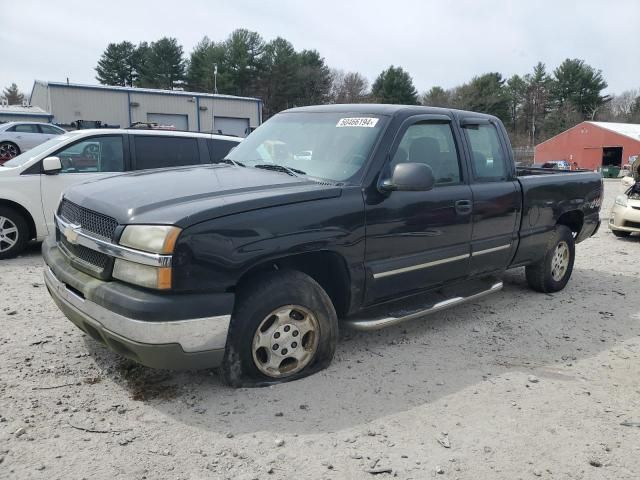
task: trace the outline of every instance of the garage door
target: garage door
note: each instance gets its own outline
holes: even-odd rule
[[[173,114],[153,113],[147,113],[147,122],[155,122],[161,125],[165,125],[174,126],[176,129],[188,131],[188,115]]]
[[[232,135],[240,137],[246,137],[248,133],[249,119],[243,118],[219,117],[216,116],[214,120],[215,124],[214,130],[220,131],[224,134],[228,135]]]

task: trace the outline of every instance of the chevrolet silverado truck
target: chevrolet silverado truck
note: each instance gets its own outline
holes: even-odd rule
[[[124,174],[68,188],[56,212],[56,234],[43,243],[46,285],[57,305],[76,326],[117,353],[148,366],[169,369],[218,367],[229,385],[262,385],[299,378],[328,366],[334,354],[340,326],[371,331],[416,318],[501,290],[500,275],[507,269],[525,266],[527,283],[538,292],[560,292],[568,282],[574,265],[575,245],[597,232],[603,187],[598,173],[516,168],[507,134],[499,119],[485,114],[427,107],[382,105],[334,105],[290,109],[269,119],[217,164]]]

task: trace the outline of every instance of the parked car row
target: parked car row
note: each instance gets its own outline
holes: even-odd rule
[[[56,136],[64,134],[65,130],[52,124],[35,122],[7,122],[0,125],[0,165],[28,150],[37,146]]]
[[[340,325],[370,331],[431,313],[501,290],[501,273],[510,268],[526,266],[526,279],[533,290],[550,293],[562,290],[572,274],[576,244],[591,237],[600,227],[602,180],[598,173],[515,167],[506,130],[498,118],[480,113],[433,108],[386,105],[336,105],[293,109],[272,117],[233,149],[232,139],[224,139],[224,149],[214,137],[162,132],[117,131],[71,135],[38,148],[31,157],[16,157],[0,174],[1,179],[25,177],[23,189],[42,202],[31,206],[37,216],[35,238],[50,233],[42,247],[47,288],[60,309],[78,328],[116,352],[151,367],[172,368],[219,367],[226,381],[233,385],[262,385],[299,378],[328,366],[334,354]],[[111,176],[113,172],[157,167],[215,163]],[[69,187],[67,176],[94,180]]]
[[[12,257],[21,252],[29,240],[42,240],[48,235],[55,233],[54,214],[63,191],[73,185],[130,171],[214,163],[225,157],[228,152],[240,142],[240,138],[206,134],[150,130],[99,129],[95,130],[79,130],[58,135],[4,163],[0,168],[0,259]],[[141,196],[147,193],[138,191]]]

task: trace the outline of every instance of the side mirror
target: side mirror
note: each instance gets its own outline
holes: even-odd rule
[[[62,169],[60,158],[56,156],[52,156],[50,157],[46,157],[42,162],[42,169],[45,174],[51,175],[59,173]]]
[[[395,166],[391,178],[382,181],[380,188],[383,192],[400,191],[427,191],[432,189],[435,183],[435,179],[431,167],[422,163],[400,163]]]

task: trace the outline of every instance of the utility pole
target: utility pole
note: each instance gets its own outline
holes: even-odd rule
[[[217,85],[217,80],[218,68],[217,64],[218,63],[214,64],[214,94],[218,94]]]

